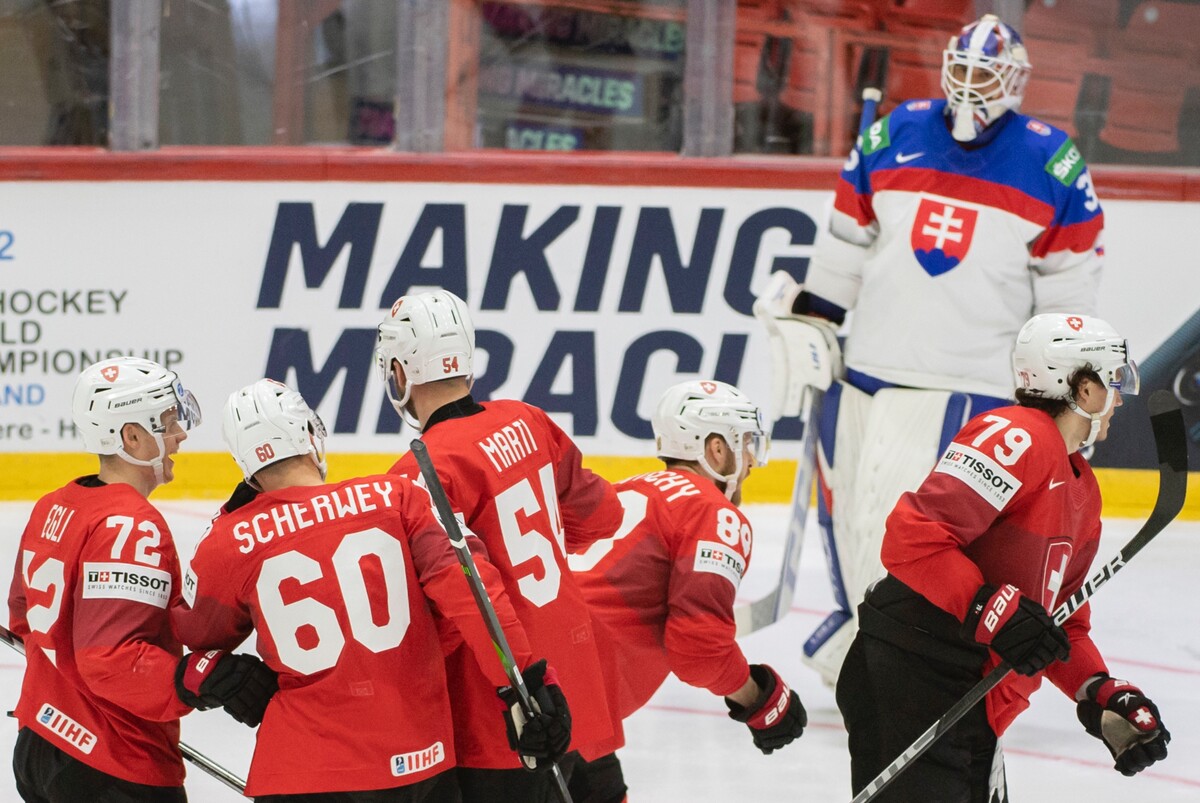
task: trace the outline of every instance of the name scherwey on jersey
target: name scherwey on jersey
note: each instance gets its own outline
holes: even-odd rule
[[[220,514],[198,546],[185,580],[185,602],[173,617],[178,634],[193,649],[234,649],[255,629],[259,655],[279,676],[279,691],[270,702],[260,729],[245,791],[249,795],[384,789],[422,781],[457,764],[438,627],[451,627],[479,659],[477,669],[493,689],[508,683],[448,538],[433,516],[429,494],[400,477],[374,476],[321,486],[297,486],[262,494],[233,512]],[[533,661],[527,642],[492,565],[478,557],[477,566],[521,668]],[[496,701],[481,724],[504,737],[504,722]]]
[[[555,669],[572,715],[572,750],[604,743],[615,750],[613,715],[608,706],[588,608],[568,568],[565,556],[613,533],[621,521],[621,508],[611,485],[582,466],[582,457],[574,442],[542,411],[520,401],[500,400],[482,403],[482,411],[429,424],[422,435],[452,506],[483,543],[501,577],[535,654]],[[520,766],[503,732],[489,727],[497,707],[494,684],[484,681],[475,662],[450,640],[446,665],[455,693],[452,706],[459,765],[480,769],[508,769]],[[420,475],[414,457],[408,453],[393,468],[391,472],[415,479]]]
[[[29,727],[67,754],[109,775],[138,783],[165,786],[181,786],[184,774],[179,747],[179,717],[191,710],[175,697],[173,676],[182,651],[170,628],[167,608],[179,600],[179,566],[170,531],[158,511],[128,484],[86,486],[73,482],[39,500],[22,535],[9,598],[10,628],[25,641],[27,664],[16,714],[20,727]]]
[[[624,480],[616,486],[626,514],[619,532],[570,560],[578,581],[592,609],[608,679],[623,719],[644,705],[671,672],[683,681],[725,697],[739,689],[749,677],[749,666],[735,639],[733,606],[737,590],[751,560],[752,532],[748,520],[713,483],[689,473],[665,469]]]

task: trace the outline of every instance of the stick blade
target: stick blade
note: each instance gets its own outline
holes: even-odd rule
[[[1185,424],[1179,402],[1173,393],[1161,389],[1152,393],[1147,402],[1159,463],[1167,465],[1173,472],[1188,472],[1188,450]]]

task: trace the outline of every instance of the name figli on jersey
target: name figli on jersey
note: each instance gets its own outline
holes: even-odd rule
[[[301,502],[280,502],[234,525],[231,532],[240,543],[238,550],[247,555],[259,544],[266,544],[277,538],[332,520],[394,506],[396,502],[395,486],[389,481],[373,481],[344,486]]]

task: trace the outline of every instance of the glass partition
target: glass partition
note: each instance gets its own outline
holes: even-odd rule
[[[734,151],[842,155],[849,151],[857,129],[863,86],[878,85],[884,96],[877,113],[883,115],[905,100],[942,97],[939,81],[942,49],[958,30],[988,8],[1012,8],[1012,3],[977,3],[964,0],[899,0],[868,2],[829,0],[739,0],[734,73],[737,128]],[[1156,0],[1032,0],[1025,4],[1022,19],[1007,19],[1022,32],[1033,69],[1021,111],[1069,132],[1088,162],[1154,165],[1200,165],[1200,3]]]
[[[107,141],[108,119],[109,3],[105,0],[48,3],[43,0],[0,0],[0,145],[104,145]]]
[[[367,0],[215,0],[164,0],[161,34],[160,144],[308,144],[337,143],[387,145],[394,135],[392,104],[395,84],[396,4]]]
[[[1200,166],[1200,3],[1177,0],[737,0],[731,72],[735,152],[841,156],[849,150],[859,125],[861,88],[877,84],[885,95],[876,113],[885,114],[904,100],[939,96],[940,51],[960,27],[993,6],[1023,33],[1033,70],[1022,111],[1068,131],[1090,163]],[[445,105],[444,149],[621,150],[679,152],[684,138],[683,98],[689,0],[404,0],[413,8],[444,11],[448,24],[418,46],[441,47],[447,65],[419,89]],[[160,0],[159,53],[130,50],[159,76],[159,145],[347,144],[385,146],[396,139],[397,42],[412,40],[396,30],[399,4],[374,0]],[[0,145],[105,145],[109,129],[111,0],[0,0]]]
[[[462,79],[468,93],[473,82],[476,99],[475,146],[524,150],[613,150],[678,152],[682,144],[683,74],[685,54],[685,1],[631,2],[526,2],[522,0],[485,0],[478,4],[478,54],[476,63],[466,65]]]

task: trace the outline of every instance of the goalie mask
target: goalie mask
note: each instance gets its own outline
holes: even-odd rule
[[[455,377],[465,377],[469,385],[473,377],[472,363],[475,340],[474,328],[464,301],[449,291],[440,290],[403,296],[395,302],[387,318],[379,325],[375,358],[390,400],[397,412],[415,429],[421,429],[406,409],[414,385]],[[392,367],[392,360],[398,361],[404,370],[405,386],[402,392],[397,385]]]
[[[1009,110],[1019,110],[1031,69],[1025,48],[1018,33],[989,13],[976,22],[964,27],[958,36],[952,37],[943,55],[941,85],[947,99],[952,123],[952,137],[961,142],[971,142],[988,126]]]
[[[1016,387],[1046,398],[1068,400],[1071,411],[1091,420],[1091,431],[1083,446],[1092,446],[1099,431],[1102,417],[1112,408],[1116,393],[1135,394],[1139,391],[1140,379],[1136,363],[1129,358],[1126,340],[1107,322],[1090,316],[1053,313],[1034,316],[1020,329],[1012,358]],[[1071,395],[1070,377],[1081,368],[1095,371],[1107,388],[1106,404],[1100,412],[1091,414],[1078,407]]]
[[[222,435],[233,458],[251,487],[260,488],[251,478],[259,470],[287,458],[310,454],[323,480],[326,476],[325,443],[327,432],[321,419],[307,404],[299,393],[274,380],[262,379],[231,394],[223,410]]]
[[[193,395],[183,387],[176,373],[152,361],[131,357],[120,357],[96,363],[83,370],[77,379],[72,398],[72,417],[87,452],[100,455],[116,455],[133,465],[153,467],[158,485],[164,481],[162,464],[167,452],[163,440],[177,425],[183,432],[192,429],[201,422],[200,408]],[[150,460],[135,459],[125,451],[121,432],[125,424],[137,424],[152,435],[158,447],[158,456]],[[174,422],[167,413],[174,411]]]
[[[761,409],[737,388],[719,381],[688,381],[669,388],[661,398],[651,421],[659,458],[684,460],[698,463],[712,478],[725,484],[725,496],[731,499],[737,490],[744,463],[743,454],[748,450],[753,468],[766,465],[770,440],[764,430]],[[728,475],[722,474],[709,464],[705,455],[706,439],[713,434],[722,436],[735,456],[735,470]]]

